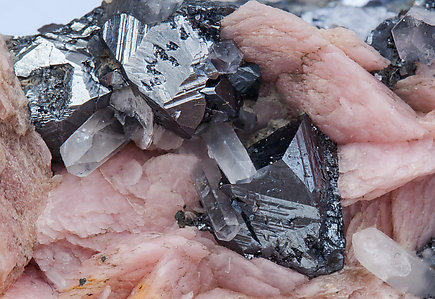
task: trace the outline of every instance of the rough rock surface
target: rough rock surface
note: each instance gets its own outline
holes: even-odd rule
[[[47,207],[37,222],[39,244],[35,251],[34,259],[61,296],[76,296],[97,297],[104,294],[111,298],[124,298],[131,294],[131,298],[141,298],[143,294],[176,298],[205,293],[213,291],[215,295],[235,292],[248,296],[270,297],[290,294],[296,286],[307,281],[305,276],[263,259],[246,260],[243,256],[217,245],[209,233],[190,228],[179,229],[174,215],[181,209],[187,214],[200,209],[198,196],[189,177],[199,158],[188,154],[170,154],[158,155],[154,152],[144,152],[130,144],[99,169],[86,178],[78,178],[63,172],[61,184],[50,194]]]
[[[222,34],[224,38],[234,39],[244,54],[244,59],[259,64],[265,81],[275,82],[278,90],[289,105],[298,107],[306,112],[317,126],[334,141],[340,144],[352,142],[393,142],[410,140],[424,137],[428,132],[418,121],[416,112],[385,86],[350,58],[341,50],[326,40],[318,30],[291,14],[258,3],[254,1],[250,1],[222,21]]]
[[[360,39],[359,40],[358,36],[352,31],[342,27],[332,28],[333,29],[320,30],[320,32],[324,38],[334,45],[341,49],[346,55],[368,71],[372,71],[379,70],[383,69],[391,63],[387,59],[382,56],[373,48]]]
[[[347,205],[359,200],[370,200],[378,197],[403,185],[418,177],[428,175],[435,172],[435,143],[433,139],[429,138],[408,142],[386,143],[355,143],[343,145],[338,147],[340,178],[339,176],[338,184],[341,195],[344,200],[342,204]]]
[[[11,283],[24,271],[24,267],[29,261],[32,255],[32,250],[36,237],[34,224],[44,206],[50,185],[51,172],[50,167],[51,155],[42,139],[34,130],[28,120],[27,102],[19,83],[13,72],[13,67],[9,52],[6,48],[3,39],[0,35],[0,294],[4,292]]]

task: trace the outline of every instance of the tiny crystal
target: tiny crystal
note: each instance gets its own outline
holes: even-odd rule
[[[409,293],[421,297],[435,296],[435,271],[419,259],[413,254],[409,253],[393,240],[383,233],[375,228],[368,228],[353,234],[352,240],[355,256],[362,265],[375,275],[399,291]]]
[[[240,181],[248,179],[256,173],[256,170],[245,148],[239,139],[232,126],[226,123],[216,123],[209,127],[202,135],[202,137],[206,143],[208,148],[210,157],[215,159],[221,169],[231,184],[234,184]]]
[[[259,66],[255,64],[251,64],[239,67],[236,73],[229,76],[229,80],[236,90],[241,96],[243,100],[256,100],[258,97],[261,85],[261,71]]]
[[[221,74],[229,74],[236,73],[242,60],[243,56],[239,49],[237,47],[233,40],[226,40],[215,43],[210,50],[209,58],[216,68]]]
[[[222,78],[216,83],[201,90],[205,97],[207,103],[207,107],[213,110],[217,110],[225,113],[230,118],[236,117],[241,104],[238,95],[228,79],[226,78]]]
[[[81,177],[88,175],[106,161],[127,143],[128,139],[124,134],[122,126],[114,115],[114,111],[109,108],[104,108],[96,112],[71,135],[60,148],[60,152],[66,168],[72,174]]]
[[[400,57],[405,60],[414,62],[418,62],[426,64],[430,64],[435,58],[435,44],[434,40],[435,32],[435,11],[430,11],[414,5],[408,12],[394,27],[392,31],[393,38]]]

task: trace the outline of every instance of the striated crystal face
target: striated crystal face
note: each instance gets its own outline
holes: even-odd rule
[[[112,109],[108,108],[104,108],[96,112],[71,135],[60,148],[61,155],[68,172],[80,177],[87,176],[106,161],[128,142],[128,138],[124,135],[122,126],[116,118]]]
[[[240,182],[236,184],[225,185],[221,188],[232,198],[244,221],[239,232],[233,240],[224,245],[244,254],[265,257],[285,266],[294,268],[310,277],[333,272],[342,268],[344,260],[344,252],[345,244],[339,194],[337,188],[338,171],[335,145],[315,127],[308,118],[304,117],[302,121],[285,127],[250,148],[249,152],[255,165],[259,169],[249,183]]]
[[[412,294],[419,297],[428,297],[435,296],[435,272],[414,255],[408,252],[397,243],[386,235],[375,228],[368,228],[353,234],[352,240],[355,256],[362,265],[379,278],[398,290]]]
[[[407,13],[394,27],[392,31],[393,38],[400,57],[402,59],[413,62],[418,62],[426,64],[430,64],[435,58],[435,44],[434,40],[435,32],[435,11],[430,11],[414,5]]]

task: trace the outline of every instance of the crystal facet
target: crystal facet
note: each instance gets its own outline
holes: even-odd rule
[[[241,96],[243,100],[256,100],[259,94],[261,83],[261,71],[259,66],[255,64],[251,64],[239,67],[236,73],[229,76],[229,80],[236,90]]]
[[[217,123],[208,128],[202,135],[202,137],[206,143],[208,148],[210,157],[215,159],[221,169],[229,181],[234,184],[240,181],[248,179],[256,173],[256,170],[246,150],[231,126],[226,123]]]
[[[240,52],[233,40],[226,40],[215,43],[210,50],[209,58],[216,68],[221,74],[229,74],[236,73],[241,62],[243,57],[242,53]]]
[[[236,117],[241,104],[240,100],[234,88],[230,82],[227,78],[223,78],[216,82],[213,82],[200,91],[204,94],[207,103],[207,107],[211,109],[223,112],[230,118]]]
[[[362,265],[375,275],[399,291],[409,293],[421,297],[435,296],[435,271],[415,256],[404,249],[396,242],[380,231],[375,228],[368,228],[353,234],[352,240],[355,256]]]
[[[231,205],[230,199],[220,190],[215,186],[211,185],[200,165],[192,176],[194,184],[203,206],[208,216],[211,225],[213,229],[213,232],[218,240],[229,241],[233,239],[240,229],[239,221],[235,212]]]
[[[430,64],[435,58],[435,44],[434,40],[435,32],[435,11],[430,11],[414,5],[408,12],[394,27],[392,30],[392,34],[398,51],[401,58],[408,61],[424,63],[425,64]]]
[[[60,153],[64,162],[65,166],[70,173],[80,177],[87,176],[106,161],[127,143],[128,139],[124,134],[122,126],[114,115],[114,111],[109,108],[104,108],[96,112],[71,135],[60,148]]]
[[[136,96],[130,87],[126,87],[126,88],[115,90],[111,96],[110,101],[110,105],[118,112],[122,113],[118,118],[124,126],[124,131],[127,137],[134,141],[139,148],[146,149],[151,144],[153,131],[153,114],[152,110],[141,96]]]
[[[222,190],[235,200],[234,204],[238,206],[244,222],[240,231],[232,241],[224,245],[244,254],[265,257],[285,266],[294,268],[311,277],[336,271],[343,267],[345,244],[339,195],[337,189],[338,170],[335,145],[314,126],[305,116],[301,123],[297,123],[283,128],[274,135],[250,148],[250,152],[257,167],[261,167],[249,183],[241,183],[223,186]]]
[[[59,147],[85,120],[97,110],[108,105],[110,90],[98,82],[98,78],[102,69],[110,62],[106,59],[101,59],[91,54],[91,49],[96,50],[90,43],[96,41],[92,38],[98,34],[99,28],[97,24],[104,16],[100,7],[87,15],[65,26],[56,27],[53,32],[45,32],[38,36],[10,39],[8,46],[12,53],[16,56],[15,71],[21,82],[29,103],[31,118],[35,125],[37,130],[42,136],[49,147],[55,159],[59,158]]]

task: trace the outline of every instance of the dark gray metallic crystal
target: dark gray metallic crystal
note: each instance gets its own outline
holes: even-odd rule
[[[91,50],[95,50],[94,36],[98,34],[100,28],[98,23],[105,17],[102,9],[98,8],[81,19],[75,20],[66,26],[56,27],[54,31],[31,37],[15,38],[9,41],[8,47],[15,56],[15,72],[22,84],[25,93],[28,99],[32,120],[35,124],[37,130],[42,136],[48,145],[55,159],[59,159],[59,146],[85,121],[97,110],[108,105],[109,101],[110,90],[100,83],[98,79],[102,70],[110,63],[91,54]]]
[[[241,100],[239,96],[229,80],[227,78],[223,78],[217,81],[210,81],[205,88],[200,91],[205,95],[207,107],[213,110],[221,111],[227,115],[227,118],[235,118],[237,115],[241,105]]]
[[[245,223],[234,239],[224,245],[246,255],[262,256],[284,266],[293,268],[304,274],[312,277],[337,271],[343,267],[345,243],[341,211],[340,198],[337,189],[338,169],[335,145],[313,125],[308,118],[304,118],[296,132],[293,127],[287,127],[287,135],[295,135],[281,158],[273,162],[280,155],[273,149],[271,153],[274,158],[267,157],[268,152],[263,143],[252,147],[265,150],[264,161],[259,161],[257,154],[256,165],[270,165],[260,168],[251,182],[222,186],[223,190],[234,199],[234,206],[240,211]]]
[[[205,107],[205,98],[199,91],[204,87],[208,77],[204,71],[204,67],[208,53],[206,41],[199,36],[184,16],[177,15],[165,22],[153,26],[149,26],[131,16],[122,14],[113,16],[104,26],[103,37],[112,53],[121,62],[128,79],[133,86],[144,98],[153,109],[156,115],[156,120],[163,125],[183,137],[188,138],[192,135],[203,118]],[[131,38],[139,33],[138,39]]]
[[[231,83],[242,98],[242,100],[257,100],[261,86],[262,78],[260,67],[256,64],[249,64],[244,66],[239,67],[236,73],[229,76],[229,79]]]

